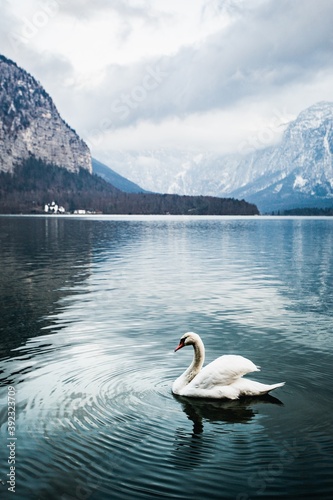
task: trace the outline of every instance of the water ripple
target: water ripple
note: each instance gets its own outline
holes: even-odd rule
[[[89,498],[99,500],[133,498],[217,499],[228,498],[282,497],[327,498],[332,487],[332,427],[329,404],[333,396],[329,382],[332,372],[332,222],[244,219],[166,218],[162,220],[61,219],[26,219],[17,226],[0,218],[4,231],[0,232],[0,251],[3,265],[2,286],[0,405],[1,436],[7,438],[6,389],[9,383],[16,387],[17,433],[19,448],[18,473],[25,490],[17,493],[17,498]],[[205,339],[207,362],[224,353],[241,353],[263,367],[256,378],[264,382],[288,382],[276,395],[284,402],[272,398],[214,402],[193,401],[171,395],[171,383],[189,364],[192,352],[185,349],[174,355],[173,350],[180,335],[188,330],[198,331]],[[1,478],[5,477],[6,456],[1,448]]]

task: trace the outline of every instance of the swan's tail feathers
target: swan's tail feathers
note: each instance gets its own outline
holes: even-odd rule
[[[233,386],[237,386],[241,396],[260,396],[266,394],[275,389],[284,386],[285,382],[269,385],[270,384],[265,384],[255,381],[248,379],[241,378],[234,383]]]
[[[268,390],[273,390],[277,388],[281,387],[285,385],[285,382],[283,382],[279,383],[273,384],[269,386],[271,388]]]
[[[281,387],[286,383],[284,382],[280,383],[272,384],[271,385],[265,384],[261,384],[261,382],[259,387],[258,385],[258,391],[259,389],[258,395],[262,395],[267,394],[271,391],[277,388]]]

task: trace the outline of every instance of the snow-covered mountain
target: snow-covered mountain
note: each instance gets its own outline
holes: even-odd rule
[[[116,152],[107,160],[113,169],[149,191],[196,195],[227,196],[242,198],[257,204],[261,212],[304,206],[315,206],[320,207],[333,206],[333,102],[320,102],[301,112],[297,119],[289,124],[279,144],[244,155],[234,155],[220,156],[214,153],[198,151],[171,151],[167,150]]]
[[[258,177],[254,177],[252,181],[232,191],[232,195],[236,197],[243,197],[258,204],[261,210],[271,210],[310,206],[324,207],[333,205],[333,103],[327,102],[320,102],[303,111],[287,128],[280,143],[276,147],[256,152],[250,159],[263,174]]]

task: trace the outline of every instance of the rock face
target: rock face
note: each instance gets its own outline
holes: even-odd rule
[[[14,63],[3,56],[0,56],[0,171],[12,172],[16,166],[29,157],[33,156],[47,163],[65,168],[71,172],[77,172],[81,169],[85,169],[92,173],[91,155],[87,145],[78,136],[75,131],[68,126],[60,116],[51,98],[33,77]]]
[[[193,195],[230,196],[257,204],[261,212],[307,206],[325,207],[333,205],[333,102],[320,102],[302,111],[298,117],[288,125],[279,144],[244,155],[227,155],[223,156],[208,152],[174,151],[158,150],[152,151],[116,152],[108,159],[115,170],[150,191]]]

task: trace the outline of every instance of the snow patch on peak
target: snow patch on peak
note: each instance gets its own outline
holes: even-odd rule
[[[283,186],[283,185],[284,184],[280,183],[276,185],[274,189],[274,193],[279,193],[281,190]]]
[[[302,177],[302,175],[296,175],[296,177],[293,185],[293,189],[302,189],[308,182],[307,180]]]

